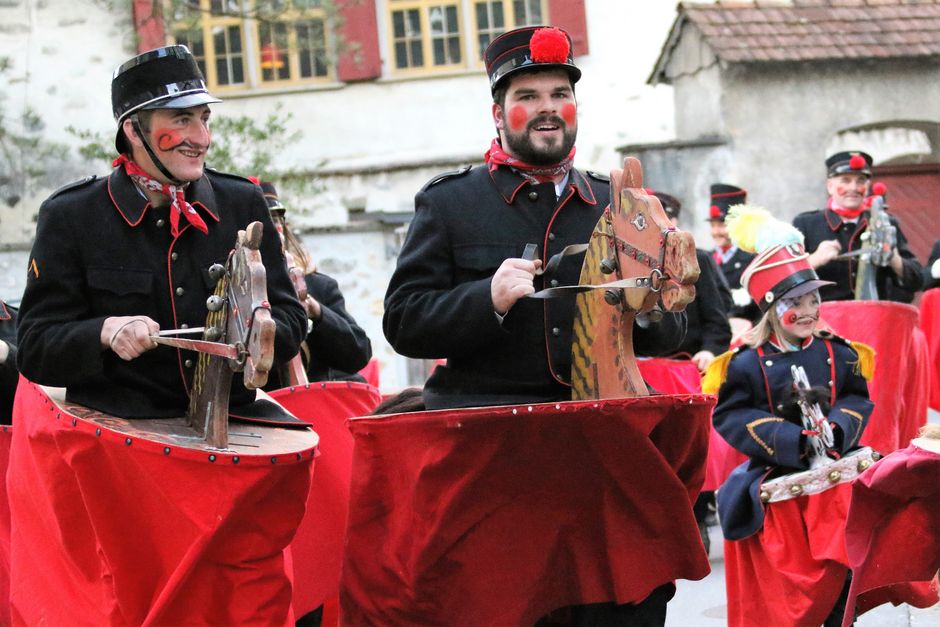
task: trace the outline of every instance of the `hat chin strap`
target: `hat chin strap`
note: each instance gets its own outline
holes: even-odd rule
[[[178,180],[159,159],[147,141],[142,131],[137,114],[136,113],[131,116],[133,128],[135,132],[140,139],[147,153],[151,160],[161,173],[169,180],[170,184],[178,186],[183,185],[183,181]]]

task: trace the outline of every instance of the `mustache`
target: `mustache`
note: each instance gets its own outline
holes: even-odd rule
[[[556,125],[565,130],[567,129],[567,124],[560,116],[554,115],[545,115],[534,119],[527,125],[526,130],[528,131],[532,130],[537,126],[544,124],[549,124]]]

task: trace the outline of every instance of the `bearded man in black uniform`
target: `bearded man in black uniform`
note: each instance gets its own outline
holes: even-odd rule
[[[204,326],[206,301],[215,286],[207,271],[214,263],[224,263],[236,240],[238,230],[257,220],[265,227],[260,251],[267,273],[267,293],[276,327],[275,361],[285,361],[296,354],[306,331],[306,316],[293,291],[281,253],[281,245],[260,189],[249,180],[203,168],[210,141],[208,104],[220,101],[209,94],[195,61],[186,46],[168,46],[136,56],[115,71],[112,83],[112,106],[118,125],[116,144],[120,156],[110,177],[90,177],[55,192],[40,208],[36,236],[29,262],[27,284],[20,309],[18,363],[21,373],[36,383],[66,387],[68,400],[125,418],[179,416],[185,413],[197,353],[156,345],[149,337],[160,330]],[[230,401],[232,413],[253,412],[255,392],[244,387],[240,374],[235,374]]]
[[[536,275],[550,257],[568,245],[586,243],[609,200],[608,178],[572,168],[578,116],[573,85],[582,75],[571,59],[569,35],[555,28],[527,27],[505,33],[490,44],[484,56],[493,96],[492,114],[499,136],[491,143],[483,166],[465,168],[432,179],[416,196],[414,217],[385,297],[384,331],[391,345],[404,356],[428,359],[446,358],[446,365],[437,367],[423,389],[425,405],[432,409],[569,400],[574,297],[543,300],[524,298],[542,287],[577,284],[583,257],[565,258],[555,272]],[[596,604],[567,610],[574,624],[662,624],[673,585],[658,587],[645,601],[635,605]],[[637,353],[649,345],[673,351],[681,340],[682,315],[666,314],[662,320],[634,333]],[[537,255],[524,255],[528,243],[538,245]]]
[[[853,300],[858,262],[857,258],[837,259],[839,255],[855,251],[862,246],[861,236],[866,230],[870,213],[865,205],[871,178],[872,156],[858,150],[835,153],[826,160],[828,201],[826,209],[800,213],[792,224],[805,235],[805,249],[810,252],[809,262],[821,279],[835,283],[820,288],[821,300]],[[888,266],[876,268],[876,283],[880,299],[910,303],[922,285],[922,267],[908,247],[907,241],[900,228],[896,217],[889,215],[890,222],[897,230],[897,245]]]

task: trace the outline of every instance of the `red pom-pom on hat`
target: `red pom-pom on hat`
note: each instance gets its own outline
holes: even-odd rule
[[[883,196],[887,191],[887,186],[882,182],[875,182],[872,187],[872,194],[878,196]]]
[[[559,29],[552,26],[535,30],[530,40],[530,49],[532,61],[539,63],[565,63],[568,59],[570,48],[567,36]]]
[[[259,186],[261,185],[260,179],[258,177],[254,176],[247,176],[247,179],[256,185]]]
[[[722,219],[722,214],[721,209],[717,205],[713,205],[710,207],[709,214],[711,219]]]
[[[863,169],[866,165],[866,160],[860,155],[853,155],[849,161],[849,167],[854,170],[859,170]]]

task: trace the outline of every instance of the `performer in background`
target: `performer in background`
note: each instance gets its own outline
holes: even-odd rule
[[[149,337],[160,330],[204,326],[207,301],[215,286],[207,271],[214,263],[224,264],[240,230],[257,220],[265,226],[260,249],[267,276],[267,295],[276,324],[275,361],[285,361],[296,354],[306,331],[306,316],[295,295],[282,257],[280,240],[260,189],[246,179],[203,167],[210,141],[210,104],[220,101],[209,94],[195,60],[185,46],[167,46],[136,56],[115,71],[112,82],[112,105],[117,124],[115,169],[107,178],[89,177],[55,192],[40,208],[36,237],[29,260],[27,282],[20,311],[17,362],[24,377],[41,384],[67,387],[67,400],[124,418],[184,416],[197,357],[194,352],[156,345]],[[250,415],[256,392],[245,388],[239,372],[233,381],[230,404]]]
[[[927,264],[924,270],[924,290],[940,287],[940,237],[935,242],[929,256]]]
[[[729,238],[725,220],[730,206],[747,203],[747,191],[737,186],[724,183],[715,183],[710,186],[710,197],[711,201],[708,220],[714,245],[713,258],[720,270],[731,293],[732,301],[728,316],[732,318],[740,318],[755,323],[760,317],[760,313],[741,284],[741,276],[748,263],[753,259],[753,255],[740,250]]]
[[[17,309],[0,300],[0,424],[12,424],[12,407],[19,376],[16,366],[16,356],[17,350],[16,337]]]
[[[826,159],[828,200],[826,209],[800,213],[792,223],[805,237],[805,248],[811,253],[809,262],[823,280],[830,281],[833,285],[822,288],[820,292],[823,300],[853,300],[858,264],[858,258],[837,259],[839,255],[858,250],[862,245],[861,236],[868,226],[870,212],[864,204],[870,187],[872,156],[860,151],[847,151],[834,154]],[[889,266],[876,268],[876,283],[880,299],[909,303],[922,285],[922,268],[909,247],[896,217],[889,215],[890,222],[897,230],[897,246],[890,260]]]
[[[570,54],[570,37],[559,29],[532,26],[510,31],[493,40],[484,55],[493,96],[492,115],[498,133],[485,156],[485,165],[443,174],[430,181],[415,197],[415,214],[385,298],[384,331],[394,349],[407,357],[448,360],[436,368],[423,389],[427,409],[437,409],[569,400],[574,298],[539,300],[524,297],[543,287],[578,284],[583,256],[563,259],[556,272],[537,274],[550,257],[569,245],[586,243],[610,199],[608,178],[573,168],[578,121],[574,85],[581,75]],[[663,625],[667,600],[675,593],[671,583],[652,591],[648,598],[636,605],[594,604],[564,611],[571,624]],[[682,315],[667,314],[634,334],[637,351],[675,351],[681,340]],[[523,255],[529,243],[539,247],[536,256]]]
[[[306,297],[303,301],[308,321],[308,332],[300,347],[308,381],[343,380],[366,381],[358,372],[366,366],[372,355],[371,343],[365,332],[345,309],[345,300],[336,281],[332,278],[318,271],[312,258],[292,231],[286,218],[286,208],[280,200],[274,183],[262,182],[261,186],[276,228],[282,235],[285,249],[296,267],[302,271],[306,290]],[[265,389],[277,389],[288,385],[283,373],[277,368]]]
[[[712,257],[707,251],[696,248],[696,255],[701,273],[695,285],[695,299],[685,310],[688,322],[684,339],[675,353],[687,353],[699,369],[704,371],[714,358],[728,350],[731,338],[731,330],[727,317],[732,304],[731,294]],[[678,217],[681,211],[681,202],[671,194],[655,191],[653,193],[660,201],[666,214],[674,226],[678,226]],[[654,356],[662,356],[661,352]]]
[[[814,465],[814,441],[825,441],[825,431],[831,429],[832,440],[823,448],[826,459],[838,459],[856,448],[872,408],[866,378],[871,376],[872,350],[818,330],[820,288],[830,283],[817,277],[801,244],[802,235],[787,224],[769,218],[774,239],[746,268],[742,281],[764,314],[756,326],[744,336],[746,346],[715,360],[702,386],[709,392],[718,386],[718,401],[713,416],[716,429],[731,445],[751,458],[733,471],[717,494],[719,518],[725,539],[726,575],[729,626],[741,626],[767,623],[775,625],[837,625],[841,622],[849,582],[844,540],[844,526],[850,491],[846,482],[820,494],[797,496],[798,502],[763,503],[762,484],[772,479],[805,470]],[[825,423],[808,430],[796,401],[792,367],[804,368],[814,402],[821,404]]]

